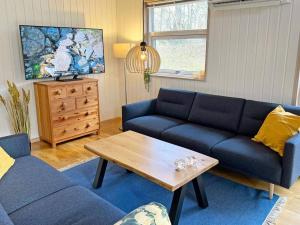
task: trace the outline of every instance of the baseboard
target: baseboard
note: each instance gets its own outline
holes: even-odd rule
[[[58,171],[62,172],[64,171],[72,168],[87,162],[94,160],[94,159],[98,158],[98,156],[94,156],[88,159],[82,160],[78,162],[76,162],[65,167],[58,169]]]
[[[39,137],[37,138],[30,139],[30,141],[31,143],[35,143],[40,142],[40,138]]]

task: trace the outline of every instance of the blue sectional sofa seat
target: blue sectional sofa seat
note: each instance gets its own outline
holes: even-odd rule
[[[80,225],[112,225],[126,214],[122,211],[88,190],[75,184],[62,174],[38,159],[30,155],[30,146],[27,135],[23,134],[0,138],[0,146],[7,151],[10,156],[16,159],[14,166],[8,172],[0,181],[0,225],[69,225],[73,224]]]
[[[136,103],[123,106],[122,111],[123,131],[131,130],[178,145],[217,158],[222,166],[247,175],[261,179],[270,183],[279,185],[288,188],[297,180],[300,175],[300,135],[298,134],[286,142],[284,157],[280,157],[277,153],[269,149],[263,145],[252,141],[251,138],[257,133],[266,117],[278,104],[254,101],[238,98],[212,95],[181,90],[161,89],[156,99]],[[292,106],[285,105],[284,109],[300,116],[300,108]]]

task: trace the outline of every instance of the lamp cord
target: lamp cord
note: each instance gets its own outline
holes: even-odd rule
[[[127,106],[128,103],[128,98],[127,87],[127,83],[126,68],[126,63],[124,60],[123,70],[124,68],[124,76],[125,90],[124,89],[125,93],[125,102]]]
[[[143,0],[142,3],[142,39],[143,41],[141,42],[145,42],[145,0]]]

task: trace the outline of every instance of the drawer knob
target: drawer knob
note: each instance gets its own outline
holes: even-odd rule
[[[89,100],[87,98],[84,102],[84,104],[88,104],[89,102]]]
[[[54,93],[57,95],[61,95],[62,91],[60,90],[58,90]]]
[[[90,125],[92,124],[88,123],[86,124],[86,128],[88,128],[92,126]]]
[[[72,90],[71,88],[71,93],[76,93],[77,90],[74,88]]]
[[[87,112],[86,111],[85,116],[87,116],[91,115],[91,112]]]
[[[92,90],[92,87],[88,86],[90,87],[87,87],[87,90],[90,91]]]
[[[66,128],[64,131],[63,129],[63,133],[67,133],[67,132]]]
[[[80,129],[76,127],[76,128],[73,129],[76,131],[78,131]]]
[[[61,109],[64,110],[65,110],[66,104],[63,102],[61,105]]]
[[[67,116],[63,116],[62,120],[63,119],[64,120],[68,120],[68,117]]]

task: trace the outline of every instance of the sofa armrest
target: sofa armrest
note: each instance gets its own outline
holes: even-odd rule
[[[18,135],[13,135],[5,137],[1,137],[0,140],[0,145],[11,157],[16,158],[17,158],[30,155],[31,149],[31,147],[28,135],[26,134],[16,134]]]
[[[288,188],[297,180],[300,175],[300,134],[298,134],[292,137],[286,142],[285,147],[284,155],[282,160],[283,168],[282,178],[281,185],[284,187]]]
[[[151,99],[153,100],[148,100],[131,104],[126,105],[122,106],[122,120],[123,128],[126,121],[139,117],[152,114],[155,112],[156,100],[157,99]]]

